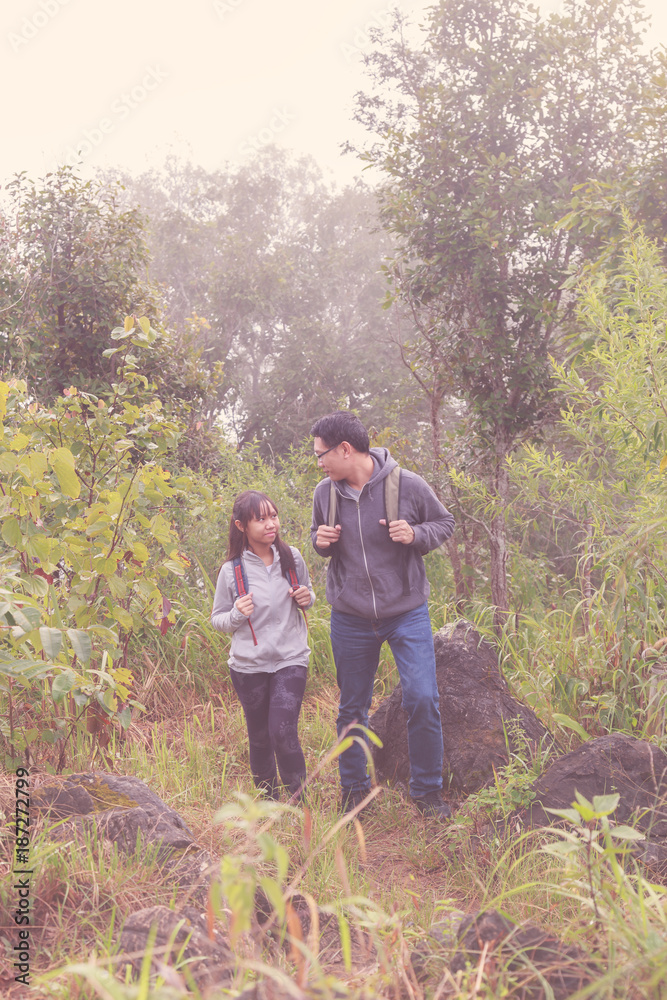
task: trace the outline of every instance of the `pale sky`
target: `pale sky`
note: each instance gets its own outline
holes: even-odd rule
[[[82,149],[85,174],[89,168],[119,166],[135,172],[161,164],[170,151],[211,169],[244,160],[258,146],[272,141],[301,153],[310,153],[331,177],[343,183],[360,173],[361,165],[353,156],[341,157],[340,144],[348,138],[363,139],[364,132],[351,121],[354,92],[365,87],[360,54],[369,47],[368,26],[382,25],[395,5],[419,19],[429,0],[176,0],[4,0],[0,12],[0,80],[4,118],[0,151],[0,184],[22,169],[36,179]],[[653,16],[650,44],[667,43],[667,2],[650,0],[645,7]],[[555,9],[559,0],[543,0],[542,10]]]

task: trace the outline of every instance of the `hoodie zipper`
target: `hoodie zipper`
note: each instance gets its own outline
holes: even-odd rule
[[[361,524],[360,511],[360,499],[364,487],[362,487],[359,497],[356,501],[357,512],[359,532],[363,557],[372,596],[375,618],[377,621],[378,617],[375,594],[370,573],[366,556]]]

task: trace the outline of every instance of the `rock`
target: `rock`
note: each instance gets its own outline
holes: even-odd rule
[[[535,798],[531,805],[516,815],[526,826],[551,826],[558,822],[558,818],[546,812],[547,808],[570,808],[577,790],[590,801],[597,795],[619,793],[620,800],[617,808],[611,817],[615,823],[632,825],[654,841],[667,840],[667,755],[655,745],[621,733],[613,733],[587,742],[576,750],[555,760],[532,786]]]
[[[187,969],[199,989],[226,984],[232,979],[236,962],[235,955],[228,943],[219,932],[214,932],[213,942],[209,937],[203,915],[193,907],[186,906],[175,912],[164,906],[154,906],[137,911],[128,917],[123,927],[119,943],[122,951],[137,974],[141,969],[143,957],[147,949],[151,928],[155,926],[157,931],[153,946],[153,970],[165,975],[162,966],[173,969],[175,961],[179,958],[179,965],[188,958]],[[182,977],[187,981],[187,973],[181,972]],[[170,944],[169,954],[165,951]],[[182,920],[182,927],[176,929]]]
[[[339,924],[337,915],[321,908],[316,907],[319,936],[317,944],[317,962],[322,969],[334,974],[340,973],[344,963]],[[280,922],[268,898],[259,886],[255,893],[255,916],[261,929],[273,939],[281,942],[286,951],[291,949],[289,930],[286,924]],[[363,931],[357,926],[351,925],[351,960],[353,968],[356,972],[376,963],[376,951],[370,935]],[[302,940],[310,950],[314,950],[310,939],[313,916],[307,899],[299,893],[294,893],[289,901],[299,921]]]
[[[413,970],[418,981],[422,982],[435,976],[441,981],[443,965],[449,962],[458,945],[458,933],[465,915],[462,911],[454,909],[445,917],[431,926],[426,938],[422,938],[410,957]]]
[[[59,837],[67,836],[72,826],[95,826],[102,836],[115,843],[126,854],[135,852],[139,835],[143,844],[157,845],[157,862],[165,875],[182,888],[190,890],[189,897],[193,902],[205,903],[211,876],[211,867],[217,864],[211,855],[199,848],[192,833],[180,815],[169,807],[142,781],[134,777],[95,772],[70,775],[64,778],[50,779],[32,793],[31,804],[49,819],[66,819],[70,822],[56,829]]]
[[[599,978],[600,970],[578,947],[565,944],[536,925],[529,924],[516,925],[493,909],[466,917],[459,928],[459,946],[451,962],[451,972],[456,973],[470,965],[473,970],[478,969],[483,952],[486,970],[493,973],[496,984],[500,986],[499,978],[505,970],[517,990],[511,993],[526,1000],[564,1000]]]
[[[437,681],[439,690],[444,744],[443,774],[445,787],[464,793],[470,793],[494,781],[494,772],[508,763],[507,742],[513,752],[526,742],[536,751],[542,744],[556,748],[555,740],[530,708],[514,699],[500,671],[496,652],[467,621],[460,620],[439,630],[434,637]],[[369,726],[383,741],[383,748],[371,747],[378,777],[407,783],[409,777],[406,714],[401,705],[400,683],[371,716]]]
[[[31,801],[36,809],[51,818],[59,819],[93,815],[107,838],[115,842],[127,853],[135,851],[139,831],[144,841],[180,851],[195,846],[195,838],[179,814],[170,808],[139,779],[128,776],[94,772],[70,775],[61,779],[51,779],[39,787],[32,795]]]

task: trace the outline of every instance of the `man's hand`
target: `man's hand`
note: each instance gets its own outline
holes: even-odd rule
[[[332,544],[338,541],[341,530],[341,525],[337,524],[334,528],[327,525],[320,525],[317,530],[316,537],[316,543],[318,547],[325,549],[329,547]]]
[[[411,544],[415,538],[415,530],[404,520],[390,521],[388,528],[390,537],[392,541],[404,544]],[[382,525],[387,525],[386,519],[380,519],[379,523]]]
[[[299,607],[303,608],[307,607],[310,601],[310,591],[304,584],[295,589],[291,588],[289,592],[291,597],[293,598]]]
[[[235,603],[235,607],[248,619],[254,610],[254,605],[252,599],[252,592],[249,593],[238,598]]]

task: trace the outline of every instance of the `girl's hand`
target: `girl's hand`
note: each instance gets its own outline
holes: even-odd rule
[[[290,589],[290,596],[294,599],[298,606],[303,608],[307,607],[310,602],[310,590],[305,586],[303,585],[295,589]]]
[[[254,605],[252,599],[252,592],[249,593],[238,598],[235,603],[235,607],[248,619],[254,610]]]

